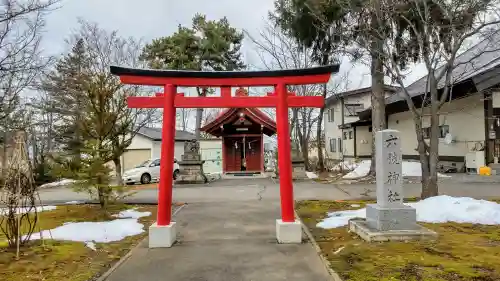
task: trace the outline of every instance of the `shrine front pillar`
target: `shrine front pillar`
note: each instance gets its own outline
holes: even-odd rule
[[[277,99],[276,111],[277,121],[278,145],[278,156],[279,178],[280,189],[281,211],[281,219],[276,220],[276,232],[278,243],[302,243],[302,227],[300,221],[295,221],[294,210],[294,206],[291,157],[291,143],[289,130],[288,109],[288,93],[285,84],[278,84],[275,88]]]
[[[176,87],[171,84],[165,85],[165,93],[163,97],[164,102],[163,107],[162,134],[160,169],[160,177],[158,193],[157,222],[150,226],[149,231],[149,248],[154,248],[171,247],[176,240],[176,235],[175,222],[172,222],[172,204],[173,166],[174,156],[176,111],[174,105],[176,91]]]

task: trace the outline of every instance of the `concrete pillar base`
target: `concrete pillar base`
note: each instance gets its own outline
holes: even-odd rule
[[[164,226],[158,226],[156,222],[149,227],[149,248],[169,248],[175,243],[176,239],[176,222],[172,222],[168,225]]]
[[[302,243],[302,226],[300,221],[288,222],[284,222],[279,218],[276,222],[276,234],[278,243],[289,244],[298,244]]]

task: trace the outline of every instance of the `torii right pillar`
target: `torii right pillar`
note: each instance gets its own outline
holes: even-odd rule
[[[292,176],[291,149],[291,141],[289,132],[288,107],[288,93],[285,84],[278,84],[275,88],[277,99],[276,109],[278,138],[278,156],[279,178],[280,188],[281,210],[281,219],[276,219],[276,234],[278,243],[302,243],[302,227],[300,221],[295,219],[294,212],[294,202]]]

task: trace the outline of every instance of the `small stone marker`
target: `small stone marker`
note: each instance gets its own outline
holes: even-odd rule
[[[398,131],[388,129],[377,132],[375,137],[376,169],[376,186],[377,204],[370,204],[366,205],[366,220],[362,219],[353,219],[349,221],[349,229],[367,241],[400,241],[411,240],[436,239],[438,234],[421,226],[416,223],[416,209],[403,204],[403,185],[402,162],[401,140]]]
[[[367,206],[366,212],[368,225],[380,231],[395,230],[409,230],[418,227],[416,223],[416,210],[403,204],[403,193],[402,186],[403,182],[401,140],[398,131],[388,129],[377,132],[375,140],[376,146],[376,185],[377,205],[371,204]]]

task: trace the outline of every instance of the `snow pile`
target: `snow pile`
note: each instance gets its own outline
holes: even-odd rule
[[[133,209],[128,209],[113,216],[118,218],[112,221],[96,222],[70,222],[56,228],[49,230],[45,230],[38,233],[34,233],[31,237],[32,240],[42,239],[40,238],[48,239],[72,241],[84,242],[86,246],[96,251],[95,243],[105,243],[119,241],[129,236],[132,236],[144,233],[143,224],[138,222],[138,218],[150,216],[152,212],[140,212]]]
[[[49,188],[65,186],[70,185],[75,183],[77,181],[70,179],[62,179],[62,180],[45,184],[44,184],[38,187],[41,188]]]
[[[34,212],[36,208],[36,212],[51,211],[56,209],[58,207],[54,206],[38,206],[32,209],[30,208],[17,208],[16,213],[19,214],[24,214],[28,212]],[[0,208],[0,215],[4,215],[8,213],[8,208]]]
[[[312,172],[310,172],[306,171],[306,174],[309,179],[314,179],[318,178],[318,175],[316,173]]]
[[[468,223],[472,223],[488,225],[500,225],[500,204],[494,202],[483,200],[479,200],[467,197],[453,197],[444,195],[424,199],[418,202],[404,204],[416,208],[417,216],[417,221],[431,223],[443,223],[447,222]],[[341,227],[347,225],[349,220],[353,218],[366,218],[366,208],[333,212],[328,213],[328,217],[316,225],[318,227],[327,229]]]
[[[366,176],[368,175],[371,163],[371,160],[362,160],[357,166],[354,170],[347,174],[343,176],[343,179],[354,179]],[[421,166],[420,162],[403,161],[402,166],[403,177],[421,177]],[[438,174],[439,177],[450,177],[450,176],[439,173]]]

